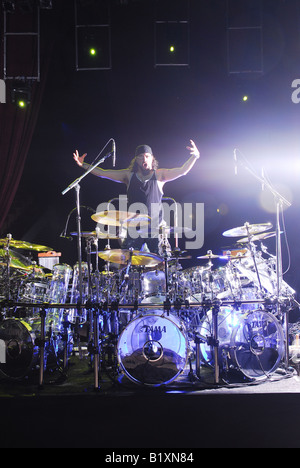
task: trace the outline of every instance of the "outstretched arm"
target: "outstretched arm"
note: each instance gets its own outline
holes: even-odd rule
[[[190,157],[181,167],[168,169],[158,169],[157,174],[158,180],[162,182],[166,182],[174,180],[178,178],[187,174],[191,170],[195,163],[197,159],[199,159],[200,155],[199,151],[196,146],[192,139],[190,140],[191,146],[187,146],[187,148],[190,152]]]
[[[130,174],[128,169],[118,170],[105,170],[98,167],[96,167],[90,172],[93,174],[99,177],[108,179],[116,182],[128,184],[129,180],[129,174]],[[81,156],[79,154],[77,149],[73,154],[74,159],[78,165],[79,166],[86,170],[89,169],[90,165],[84,162],[85,156],[86,158],[86,153]]]

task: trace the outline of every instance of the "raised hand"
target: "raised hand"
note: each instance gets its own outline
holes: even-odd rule
[[[73,154],[73,158],[80,167],[82,167],[82,166],[84,162],[85,156],[86,158],[87,153],[85,153],[81,156],[80,157],[79,153],[77,149]]]

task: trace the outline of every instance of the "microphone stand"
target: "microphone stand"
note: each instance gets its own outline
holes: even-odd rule
[[[82,274],[82,253],[81,230],[81,224],[80,201],[80,182],[93,170],[100,164],[102,164],[106,159],[115,153],[112,151],[108,153],[97,162],[92,164],[84,173],[83,175],[75,180],[68,186],[63,190],[62,195],[64,195],[72,189],[75,189],[76,193],[77,224],[77,250],[78,256],[79,278],[79,307],[82,308],[82,285],[83,281]],[[98,368],[96,371],[96,364],[95,366],[95,388],[98,388]],[[98,155],[95,160],[101,155],[105,148],[112,139],[110,139],[102,149]],[[98,314],[94,314],[96,315],[95,325],[97,326],[98,322]],[[96,332],[97,338],[99,334]],[[94,344],[97,346],[99,344]]]
[[[277,312],[279,317],[281,313],[280,297],[281,293],[282,275],[282,253],[281,249],[280,228],[280,213],[284,203],[287,207],[291,207],[291,203],[286,199],[268,182],[263,173],[261,177],[257,176],[252,170],[245,165],[240,162],[240,164],[260,182],[264,188],[268,188],[274,197],[274,202],[276,206],[276,260],[277,302]],[[288,329],[288,312],[286,309],[285,314],[285,364],[288,368],[289,356]]]
[[[78,254],[79,276],[79,282],[80,302],[82,298],[82,272],[81,268],[82,260],[82,256],[81,233],[81,222],[80,205],[79,200],[80,202],[80,194],[79,196],[80,188],[80,183],[82,179],[83,179],[93,170],[100,164],[101,164],[109,157],[113,155],[113,152],[109,152],[99,161],[92,165],[85,171],[83,175],[72,182],[62,193],[64,195],[73,188],[76,192],[76,199],[77,221],[77,244]],[[108,142],[104,147],[99,154],[96,159],[101,155],[105,147],[107,146]]]

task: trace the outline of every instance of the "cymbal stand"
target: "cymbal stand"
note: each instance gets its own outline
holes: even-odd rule
[[[276,207],[276,262],[277,284],[277,298],[279,300],[281,294],[282,272],[282,254],[281,250],[280,227],[280,213],[284,203],[287,207],[291,207],[291,203],[286,199],[276,190],[265,176],[263,168],[262,171],[262,177],[257,176],[250,168],[243,164],[242,164],[240,160],[236,160],[241,165],[258,180],[260,181],[263,190],[268,189],[272,194],[274,198],[274,202]],[[288,368],[289,357],[288,328],[288,314],[286,311],[285,316],[285,364]],[[277,303],[277,311],[279,317],[281,314],[281,310],[280,301],[278,300]]]
[[[91,244],[93,243],[94,239],[93,237],[89,237],[91,238],[86,238],[86,249],[87,261],[88,281],[88,299],[90,299],[91,301],[92,295],[92,279],[91,281],[92,275],[92,271],[91,252]]]
[[[175,272],[176,276],[175,287],[175,297],[174,299],[176,300],[178,296],[178,286],[179,282],[178,281],[179,263],[179,257],[181,252],[179,248],[177,247],[176,246],[173,252],[175,259]]]
[[[178,226],[178,205],[175,199],[174,199],[170,197],[163,197],[162,199],[163,201],[167,201],[168,200],[173,202],[175,206],[174,220],[174,224],[175,230],[174,229],[175,247],[177,250],[178,246],[178,240],[179,234],[177,230]]]
[[[258,281],[260,291],[262,294],[262,287],[260,277],[257,266],[257,264],[255,256],[255,247],[251,239],[252,239],[252,236],[249,231],[249,223],[246,222],[244,225],[245,225],[247,231],[248,241],[249,241],[248,244],[253,262],[255,270],[255,271]]]
[[[277,291],[277,313],[279,317],[281,314],[281,306],[280,302],[282,282],[283,277],[282,262],[281,240],[280,233],[281,235],[280,222],[280,214],[283,208],[284,203],[287,207],[291,207],[291,203],[287,200],[277,191],[272,186],[266,179],[263,175],[263,182],[265,186],[269,188],[274,197],[274,202],[276,206],[276,257]],[[288,308],[283,312],[284,316],[285,345],[285,365],[287,369],[289,362],[289,336],[288,319],[289,311]]]
[[[41,320],[41,335],[39,339],[38,338],[38,343],[40,354],[39,377],[39,386],[42,387],[44,382],[44,376],[45,356],[45,326],[46,312],[45,308],[42,307],[39,312]]]
[[[94,342],[93,344],[94,366],[94,390],[98,390],[100,388],[99,385],[99,379],[100,357],[100,353],[99,320],[99,315],[100,313],[98,305],[93,310],[93,338]]]
[[[5,255],[6,259],[6,300],[9,301],[10,301],[11,297],[10,292],[10,269],[11,257],[9,252],[9,248],[10,240],[12,239],[12,235],[11,234],[7,234],[7,241],[6,246],[4,246]]]
[[[133,248],[129,248],[130,257],[127,263],[126,272],[125,270],[124,278],[121,284],[120,289],[120,294],[122,291],[122,289],[125,283],[125,295],[126,295],[128,288],[129,274],[132,264]]]
[[[207,261],[209,276],[208,274],[209,282],[209,290],[211,294],[211,300],[215,299],[214,298],[213,283],[215,282],[213,281],[212,268],[213,264],[211,259],[209,259],[208,263]]]
[[[163,250],[164,266],[165,280],[166,298],[166,303],[170,302],[169,301],[169,273],[168,258],[168,254],[165,243],[164,245],[163,243]]]
[[[219,351],[218,330],[218,315],[220,307],[219,304],[215,303],[212,308],[212,320],[213,330],[212,343],[214,351],[214,371],[215,383],[218,384],[219,382],[220,373],[219,362]]]

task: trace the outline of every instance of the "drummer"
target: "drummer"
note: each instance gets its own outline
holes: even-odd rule
[[[124,183],[127,188],[128,207],[134,203],[138,203],[146,207],[148,213],[151,219],[151,233],[147,233],[136,238],[127,237],[123,243],[122,248],[127,249],[131,247],[137,250],[148,250],[153,253],[162,255],[162,248],[159,233],[159,229],[163,222],[163,218],[162,201],[164,184],[187,174],[193,167],[200,154],[194,141],[190,139],[190,146],[185,147],[190,151],[190,156],[182,166],[169,169],[158,168],[158,162],[154,155],[150,146],[146,145],[139,145],[135,151],[135,155],[128,168],[119,170],[111,169],[94,168],[91,173],[99,177],[104,178],[120,183]],[[73,154],[74,159],[79,166],[86,170],[91,166],[85,162],[86,153],[80,156],[77,149]]]

